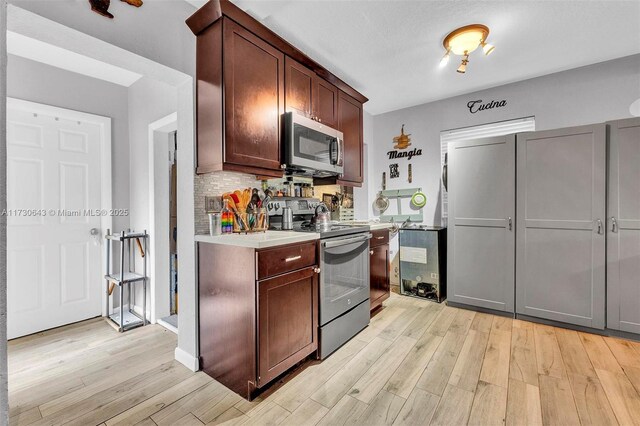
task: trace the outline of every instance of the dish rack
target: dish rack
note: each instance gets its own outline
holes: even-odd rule
[[[147,241],[148,235],[146,231],[136,233],[130,231],[112,234],[109,228],[105,236],[106,244],[106,260],[107,270],[105,275],[106,285],[106,309],[108,322],[120,332],[126,331],[147,324],[146,313],[147,271],[147,260],[145,255],[147,251]],[[135,301],[135,293],[132,298],[131,285],[141,283],[143,291],[142,314],[141,316],[131,308]],[[119,243],[120,272],[111,271],[111,258],[114,242]],[[139,251],[142,259],[142,274],[135,271],[135,246],[132,253],[132,245],[134,241]],[[119,306],[111,314],[110,305],[110,298],[116,286],[119,290]],[[124,286],[128,289],[127,310],[124,306]]]
[[[417,192],[423,190],[420,188],[408,188],[404,189],[382,190],[380,193],[390,199],[396,199],[397,203],[397,214],[392,215],[386,214],[380,214],[380,221],[385,223],[396,222],[402,223],[407,220],[411,222],[423,222],[423,208],[421,207],[416,214],[402,214],[401,198],[410,198]]]

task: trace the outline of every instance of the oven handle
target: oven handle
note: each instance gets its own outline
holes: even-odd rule
[[[327,241],[322,243],[324,248],[331,248],[343,246],[354,243],[362,242],[368,240],[372,238],[372,233],[367,233],[367,234],[353,238],[341,239],[337,241]]]

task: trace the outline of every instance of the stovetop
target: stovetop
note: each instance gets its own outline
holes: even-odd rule
[[[300,232],[310,232],[319,233],[322,239],[353,234],[366,232],[370,230],[370,226],[354,225],[348,225],[336,223],[331,223],[325,226],[321,225],[313,225],[308,222],[301,223],[295,223],[294,226],[293,231]]]

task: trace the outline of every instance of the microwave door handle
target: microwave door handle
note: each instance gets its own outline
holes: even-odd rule
[[[341,166],[343,166],[344,148],[344,143],[343,138],[339,137],[337,137],[337,147],[338,153],[336,163],[336,165]]]
[[[331,165],[336,165],[338,161],[338,143],[336,138],[332,138],[330,141],[329,146],[329,160]]]

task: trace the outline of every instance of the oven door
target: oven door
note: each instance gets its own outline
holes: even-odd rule
[[[290,166],[341,174],[343,170],[343,133],[300,115],[294,115],[292,111],[284,115],[285,131],[286,164]]]
[[[321,270],[320,275],[320,326],[326,324],[369,298],[370,287],[369,252],[369,240],[372,234],[366,233],[342,237],[326,239],[321,242],[320,259]]]

